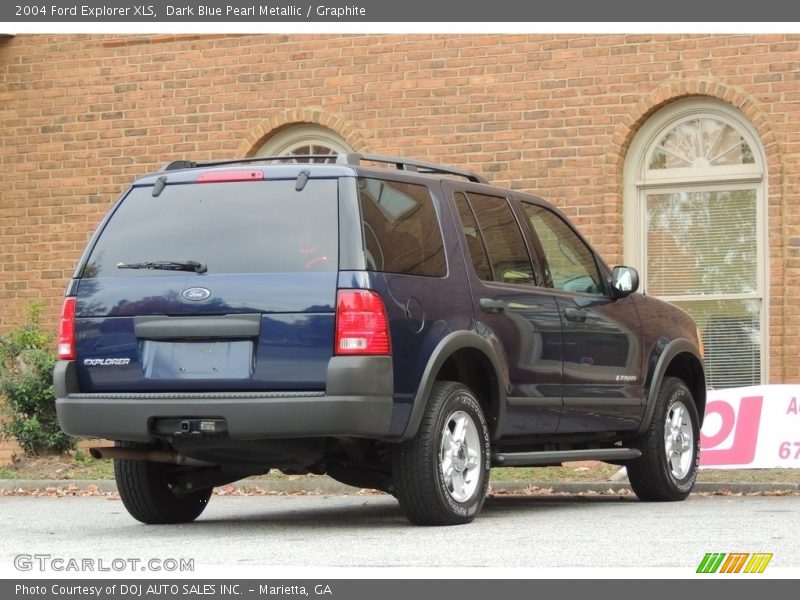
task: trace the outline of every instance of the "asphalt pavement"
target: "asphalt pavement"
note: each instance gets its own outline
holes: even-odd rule
[[[214,496],[205,512],[196,523],[172,526],[145,526],[133,520],[115,496],[61,497],[0,496],[0,564],[9,565],[19,553],[45,553],[56,557],[190,557],[199,565],[343,566],[472,567],[696,567],[706,552],[773,552],[771,567],[800,567],[800,496],[692,496],[687,501],[675,503],[644,503],[625,495],[553,496],[490,496],[480,516],[472,524],[455,527],[414,527],[405,520],[394,498],[384,495],[292,495],[236,496]]]
[[[224,487],[241,491],[245,493],[249,490],[268,493],[342,495],[357,493],[359,489],[338,482],[328,477],[310,475],[278,479],[245,479]],[[611,481],[578,481],[556,482],[516,481],[498,481],[492,480],[490,489],[511,492],[524,492],[533,489],[559,493],[580,494],[578,493],[627,492],[631,491],[630,484],[623,480]],[[0,492],[25,492],[55,488],[61,490],[74,487],[80,490],[91,488],[100,492],[117,492],[116,480],[73,480],[57,479],[33,480],[1,479],[0,484]],[[692,490],[696,493],[721,494],[753,494],[800,493],[800,485],[796,483],[784,482],[763,483],[727,482],[697,482]]]

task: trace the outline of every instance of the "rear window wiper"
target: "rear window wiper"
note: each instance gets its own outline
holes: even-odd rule
[[[132,263],[127,263],[121,262],[116,265],[118,269],[144,269],[161,270],[184,271],[203,273],[207,271],[207,265],[203,262],[188,260],[190,261],[152,261]]]

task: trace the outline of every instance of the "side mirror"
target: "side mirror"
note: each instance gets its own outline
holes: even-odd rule
[[[633,267],[621,266],[616,266],[613,270],[611,280],[611,289],[612,295],[616,300],[627,296],[637,291],[639,284],[639,276],[637,271]]]

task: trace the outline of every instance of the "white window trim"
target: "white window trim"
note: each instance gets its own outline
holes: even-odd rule
[[[764,384],[769,383],[769,238],[766,218],[768,181],[764,149],[757,132],[742,113],[728,104],[714,98],[691,98],[673,103],[650,117],[636,134],[628,150],[624,166],[623,211],[624,263],[640,270],[646,291],[647,274],[646,269],[645,207],[646,193],[672,193],[688,190],[706,191],[740,189],[755,189],[757,206],[757,262],[759,270],[757,281],[758,290],[755,294],[725,295],[720,299],[752,298],[761,300],[761,377]],[[701,117],[709,117],[728,123],[741,132],[753,153],[755,164],[703,168],[654,170],[646,169],[658,140],[681,121]],[[701,295],[664,297],[667,301],[700,300]]]
[[[254,156],[278,156],[289,155],[297,148],[308,145],[319,145],[327,147],[338,153],[347,153],[353,151],[342,136],[333,131],[322,126],[311,124],[302,124],[289,127],[276,133],[267,140],[256,152]]]

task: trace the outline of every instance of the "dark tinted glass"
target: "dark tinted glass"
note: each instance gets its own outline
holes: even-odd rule
[[[91,255],[83,277],[102,277],[171,274],[166,271],[118,269],[117,264],[151,261],[198,261],[206,263],[211,274],[336,271],[338,263],[338,196],[336,180],[312,180],[299,192],[295,190],[295,181],[236,182],[169,185],[156,197],[152,197],[152,187],[133,188],[109,221]]]
[[[535,283],[530,258],[517,222],[505,198],[472,193],[467,195],[485,243],[493,273],[493,280],[506,283]]]
[[[521,203],[541,244],[554,288],[569,292],[599,294],[603,292],[598,271],[592,252],[567,224],[558,215],[543,207],[527,203]]]
[[[428,188],[420,185],[363,178],[359,180],[359,198],[363,222],[367,268],[374,271],[431,276],[443,276],[447,273],[442,238],[438,220]]]
[[[455,198],[456,206],[459,214],[466,243],[468,252],[471,258],[472,263],[478,276],[481,280],[492,281],[492,272],[484,242],[473,213],[467,201],[466,196],[462,193],[456,193]]]

